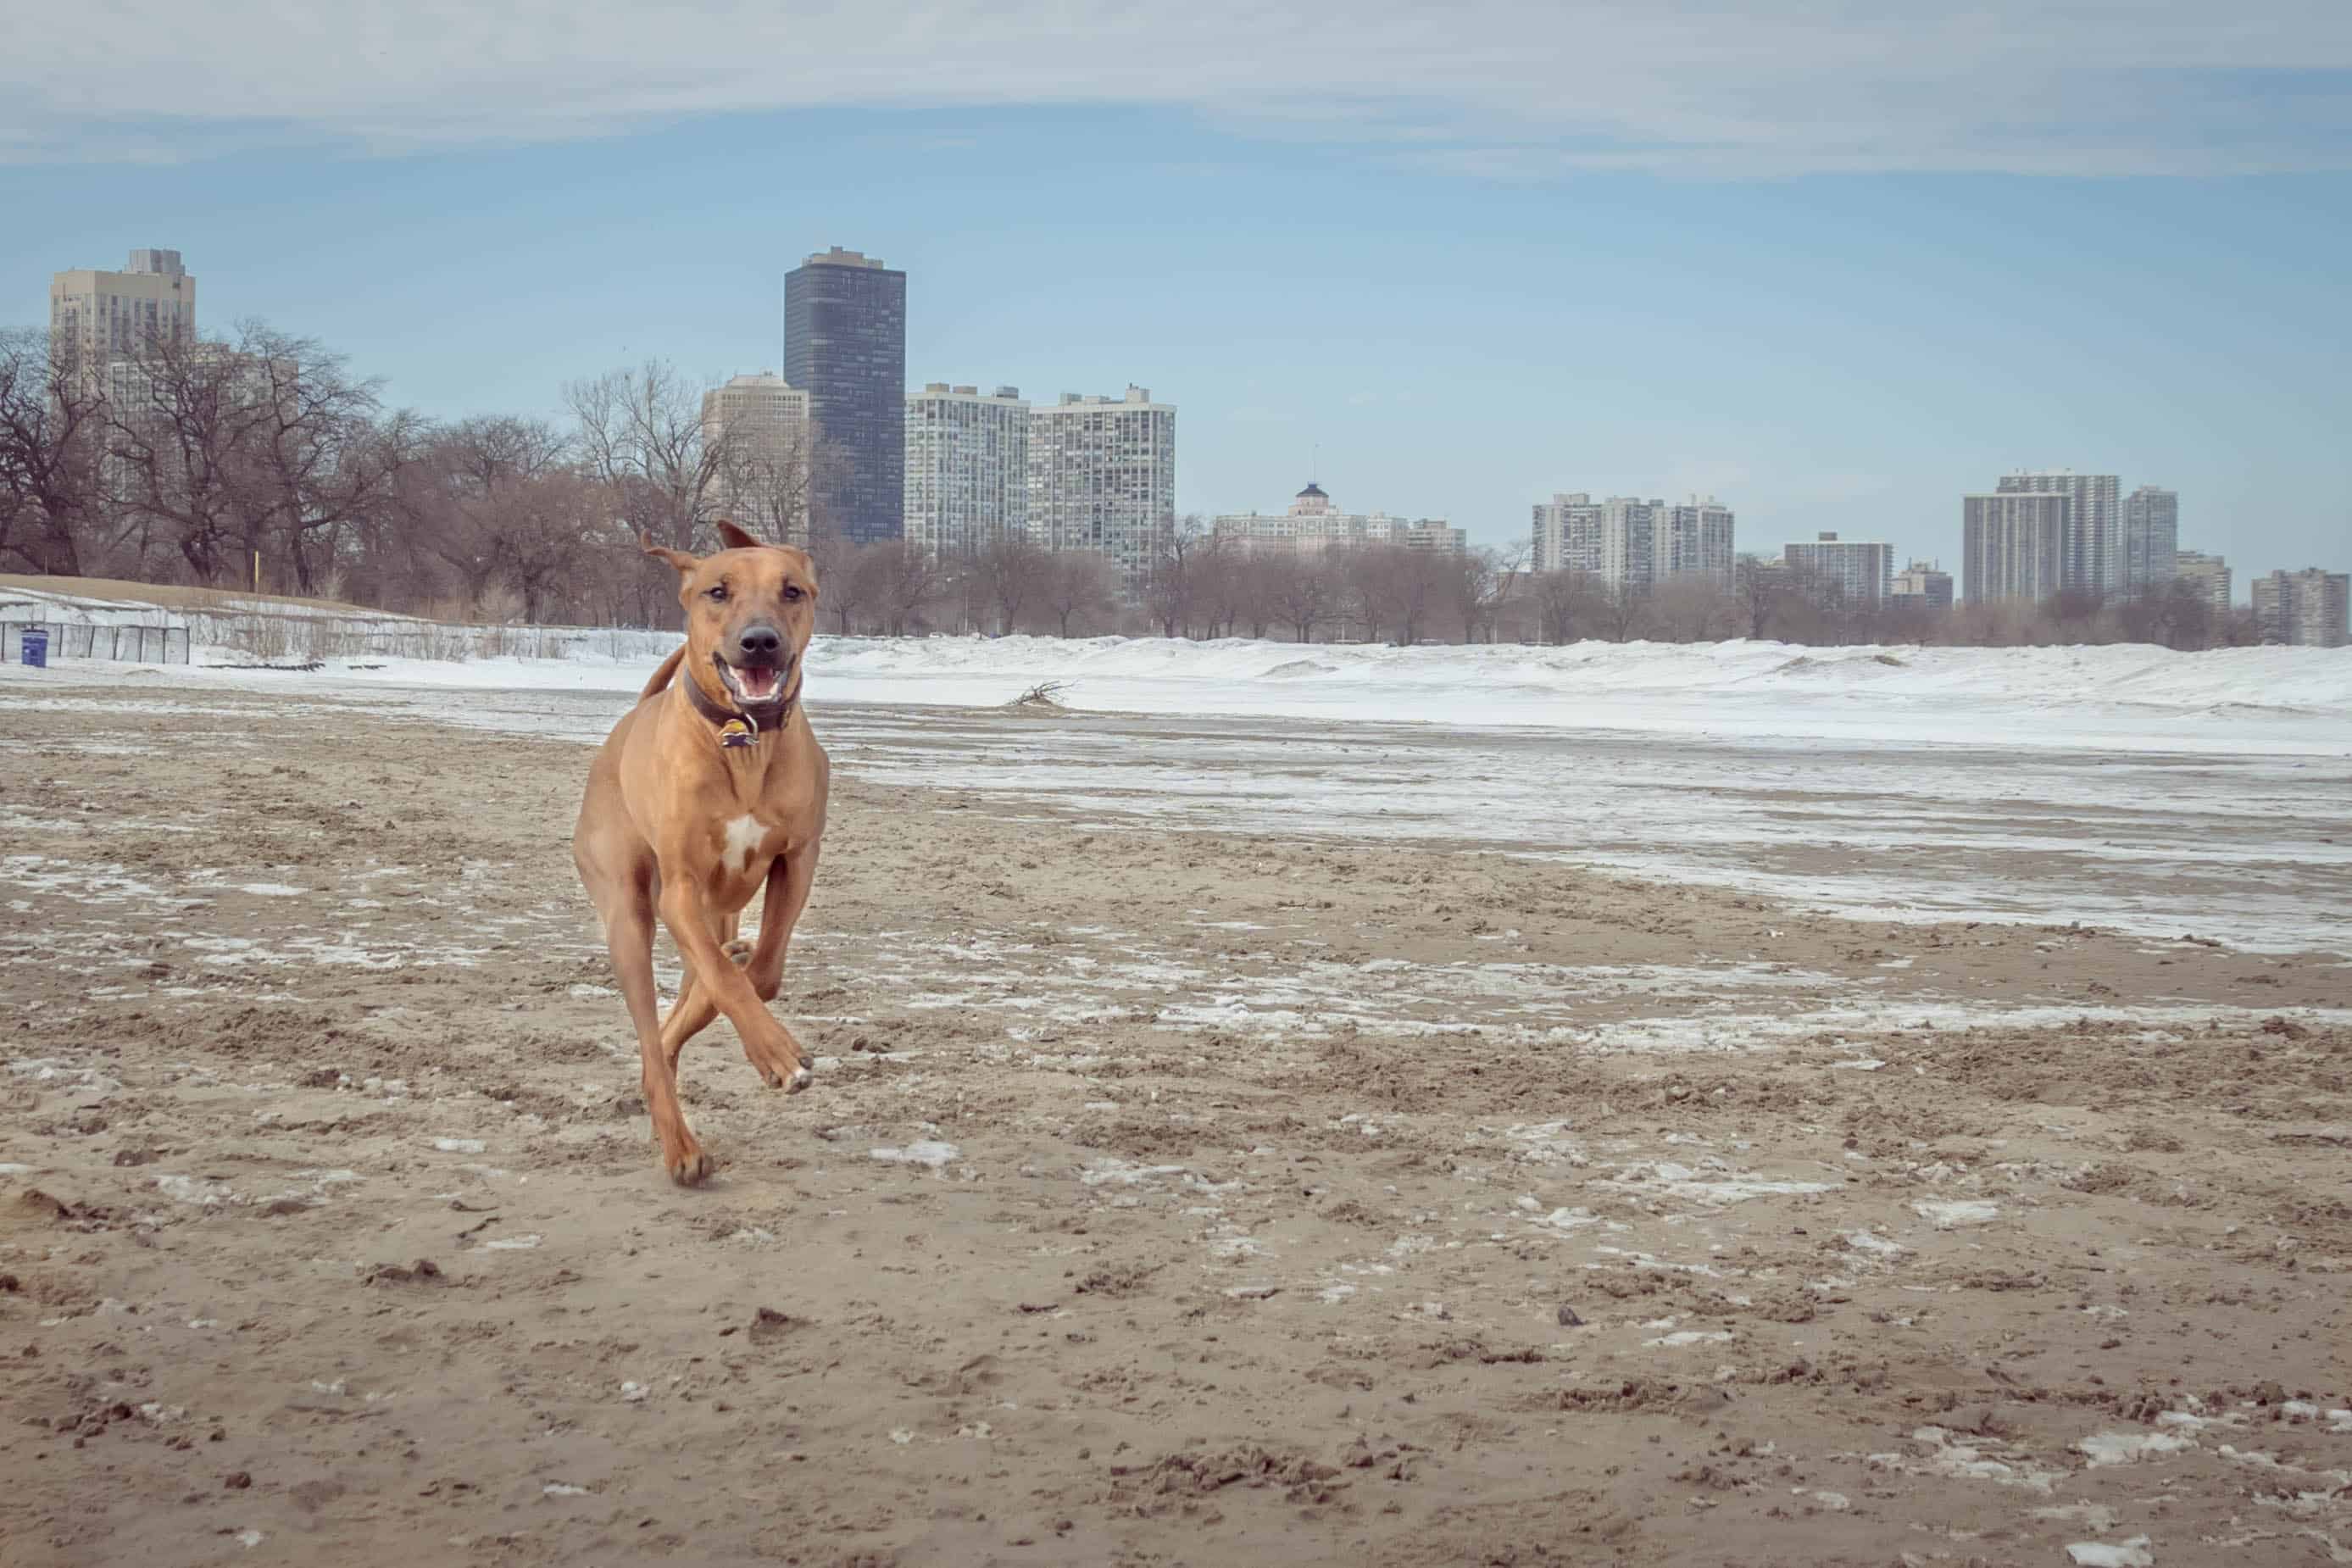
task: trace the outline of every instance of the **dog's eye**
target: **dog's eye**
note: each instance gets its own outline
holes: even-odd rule
[[[707,597],[714,602],[723,602],[729,597],[726,584],[722,584],[714,586],[708,591]]]
[[[803,591],[798,585],[787,584],[783,589],[782,597],[787,602],[797,602],[804,596]]]

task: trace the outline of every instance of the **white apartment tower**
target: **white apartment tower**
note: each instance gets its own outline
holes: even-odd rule
[[[2118,590],[2125,595],[2136,595],[2145,590],[2167,591],[2177,575],[2179,503],[2177,492],[2143,485],[2123,499],[2119,531],[2121,556]]]
[[[1836,585],[1845,605],[1878,605],[1893,594],[1894,575],[1892,546],[1883,542],[1841,540],[1836,532],[1823,531],[1812,542],[1784,544],[1784,565],[1810,575],[1814,581]]]
[[[2058,494],[2068,500],[2063,552],[2063,589],[2105,595],[2126,592],[2117,477],[2114,475],[2080,475],[2068,470],[2023,471],[2001,477],[1996,485],[1999,494]]]
[[[1102,552],[1123,579],[1133,584],[1150,565],[1158,542],[1174,528],[1176,407],[1153,402],[1148,389],[1130,384],[1121,398],[1066,393],[1056,403],[1032,408],[1028,460],[1028,524],[1031,539],[1048,550],[1091,550]]]
[[[1597,502],[1586,492],[1557,493],[1549,503],[1538,503],[1532,510],[1531,567],[1538,572],[1577,571],[1599,575],[1612,587],[1647,588],[1678,575],[1696,574],[1730,586],[1734,562],[1734,515],[1713,498],[1677,505],[1630,497],[1612,497]]]
[[[2061,491],[2006,491],[1964,497],[1963,598],[1970,605],[2011,601],[2042,602],[2065,586],[2070,513],[2070,496]]]
[[[706,447],[723,449],[717,482],[718,513],[775,541],[805,544],[809,525],[811,472],[815,438],[811,421],[809,394],[792,386],[773,372],[737,375],[703,395],[701,419]]]
[[[108,383],[107,367],[116,363],[135,361],[152,345],[163,342],[186,346],[194,342],[196,279],[185,272],[179,251],[165,249],[132,250],[123,271],[77,269],[54,273],[50,293],[52,341],[66,348],[88,379],[102,386]]]
[[[1029,533],[1029,474],[1033,409],[1013,386],[1001,386],[985,395],[975,386],[932,383],[906,398],[905,538],[935,557],[963,558],[976,553],[992,540]]]

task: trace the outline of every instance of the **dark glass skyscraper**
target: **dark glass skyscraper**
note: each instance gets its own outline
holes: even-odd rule
[[[786,277],[784,380],[809,394],[811,419],[820,435],[843,450],[846,469],[829,498],[832,519],[850,540],[862,543],[900,538],[904,529],[906,275],[860,253],[835,247],[808,258]]]

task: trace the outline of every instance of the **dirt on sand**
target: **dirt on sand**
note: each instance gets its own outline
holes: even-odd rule
[[[766,1091],[722,1023],[687,1049],[684,1100],[720,1173],[688,1192],[656,1172],[626,1021],[567,855],[585,750],[366,717],[327,702],[180,690],[0,710],[0,1563],[2003,1563],[2351,1562],[2352,1039],[2340,957],[2279,958],[2073,929],[1860,923],[1496,855],[1127,829],[840,776],[823,869],[777,1006],[824,1060],[809,1094]]]

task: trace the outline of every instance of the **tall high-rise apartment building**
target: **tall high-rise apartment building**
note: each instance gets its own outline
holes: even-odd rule
[[[2102,595],[2124,592],[2118,479],[2113,475],[2079,475],[2068,470],[2021,472],[2001,477],[1997,483],[1997,494],[2059,494],[2068,499],[2060,588]]]
[[[1735,557],[1733,512],[1712,499],[1675,505],[1657,500],[1614,496],[1597,502],[1586,492],[1557,493],[1549,502],[1533,506],[1530,564],[1538,572],[1575,571],[1597,574],[1612,587],[1648,588],[1677,575],[1696,574],[1730,585]]]
[[[1897,604],[1916,604],[1932,611],[1950,610],[1954,602],[1953,578],[1936,563],[1921,563],[1914,561],[1894,577],[1890,598]]]
[[[1345,545],[1381,544],[1461,553],[1466,547],[1466,532],[1438,519],[1405,520],[1379,510],[1362,514],[1340,512],[1319,484],[1309,482],[1284,513],[1223,514],[1213,520],[1213,534],[1250,552],[1284,550],[1308,554]]]
[[[906,397],[905,538],[934,556],[960,558],[974,554],[993,540],[1027,535],[1032,406],[1010,385],[983,395],[976,386],[934,383]]]
[[[2176,577],[2199,584],[2217,615],[2225,616],[2231,611],[2232,597],[2231,573],[2224,558],[2219,555],[2179,550],[2176,553]]]
[[[2117,590],[2127,595],[2151,590],[2164,593],[2177,575],[2179,503],[2177,492],[2143,485],[2123,499],[2120,527],[2121,565]]]
[[[836,247],[811,257],[786,276],[784,381],[808,393],[811,416],[820,435],[840,450],[844,470],[831,507],[842,532],[858,543],[898,538],[904,525],[906,274],[861,253]]]
[[[2064,584],[2071,498],[2063,491],[2003,491],[1998,494],[1964,496],[1963,596],[1971,605],[2012,601],[2039,602],[2059,592]]]
[[[1665,521],[1668,540],[1664,574],[1668,576],[1699,576],[1728,589],[1733,584],[1735,558],[1733,512],[1711,498],[1703,500],[1694,498],[1690,502],[1667,506]]]
[[[134,361],[157,342],[188,345],[194,341],[196,279],[186,272],[178,250],[138,249],[131,252],[124,270],[73,269],[54,274],[50,292],[52,341],[70,354],[89,382],[104,388],[110,364]]]
[[[703,395],[701,419],[706,445],[721,452],[716,491],[719,513],[768,539],[804,544],[809,527],[814,447],[809,395],[772,372],[738,375]]]
[[[2327,572],[2315,567],[2291,573],[2281,569],[2253,579],[2250,584],[2252,605],[2264,642],[2305,647],[2341,647],[2352,639],[2352,574]]]
[[[1784,565],[1822,584],[1833,584],[1847,605],[1878,605],[1891,594],[1894,577],[1892,546],[1882,542],[1841,540],[1836,532],[1823,531],[1814,541],[1784,544]]]
[[[1029,453],[1029,528],[1032,540],[1050,550],[1097,550],[1130,584],[1150,565],[1158,543],[1175,525],[1175,406],[1153,402],[1148,389],[1130,384],[1122,397],[1063,394],[1058,403],[1033,407]]]

